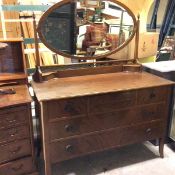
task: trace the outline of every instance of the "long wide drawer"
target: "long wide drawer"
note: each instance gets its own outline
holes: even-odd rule
[[[25,158],[14,161],[1,165],[0,166],[0,175],[19,175],[28,174],[34,171],[35,168],[31,157],[26,157],[28,158]]]
[[[6,142],[15,141],[15,140],[28,138],[30,137],[30,133],[29,126],[27,125],[23,125],[21,126],[15,127],[13,128],[0,130],[0,144]]]
[[[159,119],[163,118],[165,114],[164,107],[164,103],[160,104],[152,105],[149,105],[142,107],[131,108],[131,109],[105,113],[101,114],[95,114],[85,117],[80,117],[56,121],[49,124],[50,140],[51,141],[58,139],[81,134],[86,133],[103,130],[120,126],[125,126],[127,125],[141,123]]]
[[[18,141],[3,145],[0,145],[0,163],[6,162],[9,161],[25,156],[31,155],[32,153],[30,140],[25,139],[25,140]]]
[[[61,140],[56,142],[52,142],[50,145],[50,154],[51,162],[54,163],[68,159],[82,155],[103,150],[120,146],[127,144],[149,140],[161,137],[163,137],[164,130],[163,129],[163,122],[161,121],[155,121],[153,122],[152,122],[140,125],[134,125],[129,127],[110,129],[111,130],[106,130],[102,132],[98,132],[91,134],[82,136],[78,136],[70,139]]]
[[[9,109],[4,109],[0,111],[0,129],[9,128],[13,126],[14,127],[16,125],[24,123],[28,123],[29,121],[29,116],[27,107],[23,106],[22,107],[18,107]]]

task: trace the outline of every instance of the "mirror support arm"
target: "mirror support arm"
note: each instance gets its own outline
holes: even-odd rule
[[[138,56],[139,42],[139,35],[140,21],[140,16],[138,13],[138,19],[136,25],[136,32],[135,41],[135,45],[134,58],[136,64],[138,61]]]
[[[35,47],[36,62],[35,68],[36,68],[34,75],[33,73],[33,80],[36,82],[41,82],[43,81],[42,74],[40,67],[41,66],[40,62],[39,51],[38,40],[36,28],[36,22],[35,15],[33,12],[33,23],[34,33]]]

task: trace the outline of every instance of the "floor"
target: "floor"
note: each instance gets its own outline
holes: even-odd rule
[[[126,146],[118,149],[103,152],[70,160],[53,166],[53,175],[166,175],[175,175],[175,143],[170,144],[165,146],[164,151],[165,155],[164,159],[159,157],[158,148],[157,146],[153,146],[150,142],[144,142],[146,143]],[[41,173],[42,175],[45,173]]]

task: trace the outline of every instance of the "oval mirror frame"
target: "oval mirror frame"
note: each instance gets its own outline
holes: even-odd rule
[[[120,2],[117,0],[107,0],[114,3],[120,6],[127,11],[127,12],[131,17],[133,21],[133,30],[131,34],[125,42],[123,43],[118,47],[117,47],[111,51],[105,53],[105,54],[90,56],[79,56],[68,54],[60,50],[55,49],[52,45],[48,43],[42,33],[42,27],[43,21],[47,18],[49,14],[61,6],[69,3],[74,2],[74,0],[63,0],[59,2],[50,7],[41,17],[38,24],[37,31],[40,39],[45,46],[49,49],[55,53],[56,53],[65,57],[81,60],[85,60],[98,59],[106,57],[115,53],[119,51],[125,47],[125,46],[129,44],[129,43],[134,37],[136,33],[138,27],[136,18],[134,14],[126,5],[121,2]]]

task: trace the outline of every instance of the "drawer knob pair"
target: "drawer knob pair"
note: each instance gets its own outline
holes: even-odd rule
[[[67,153],[68,152],[72,152],[73,150],[73,146],[71,145],[67,145],[66,148]]]

